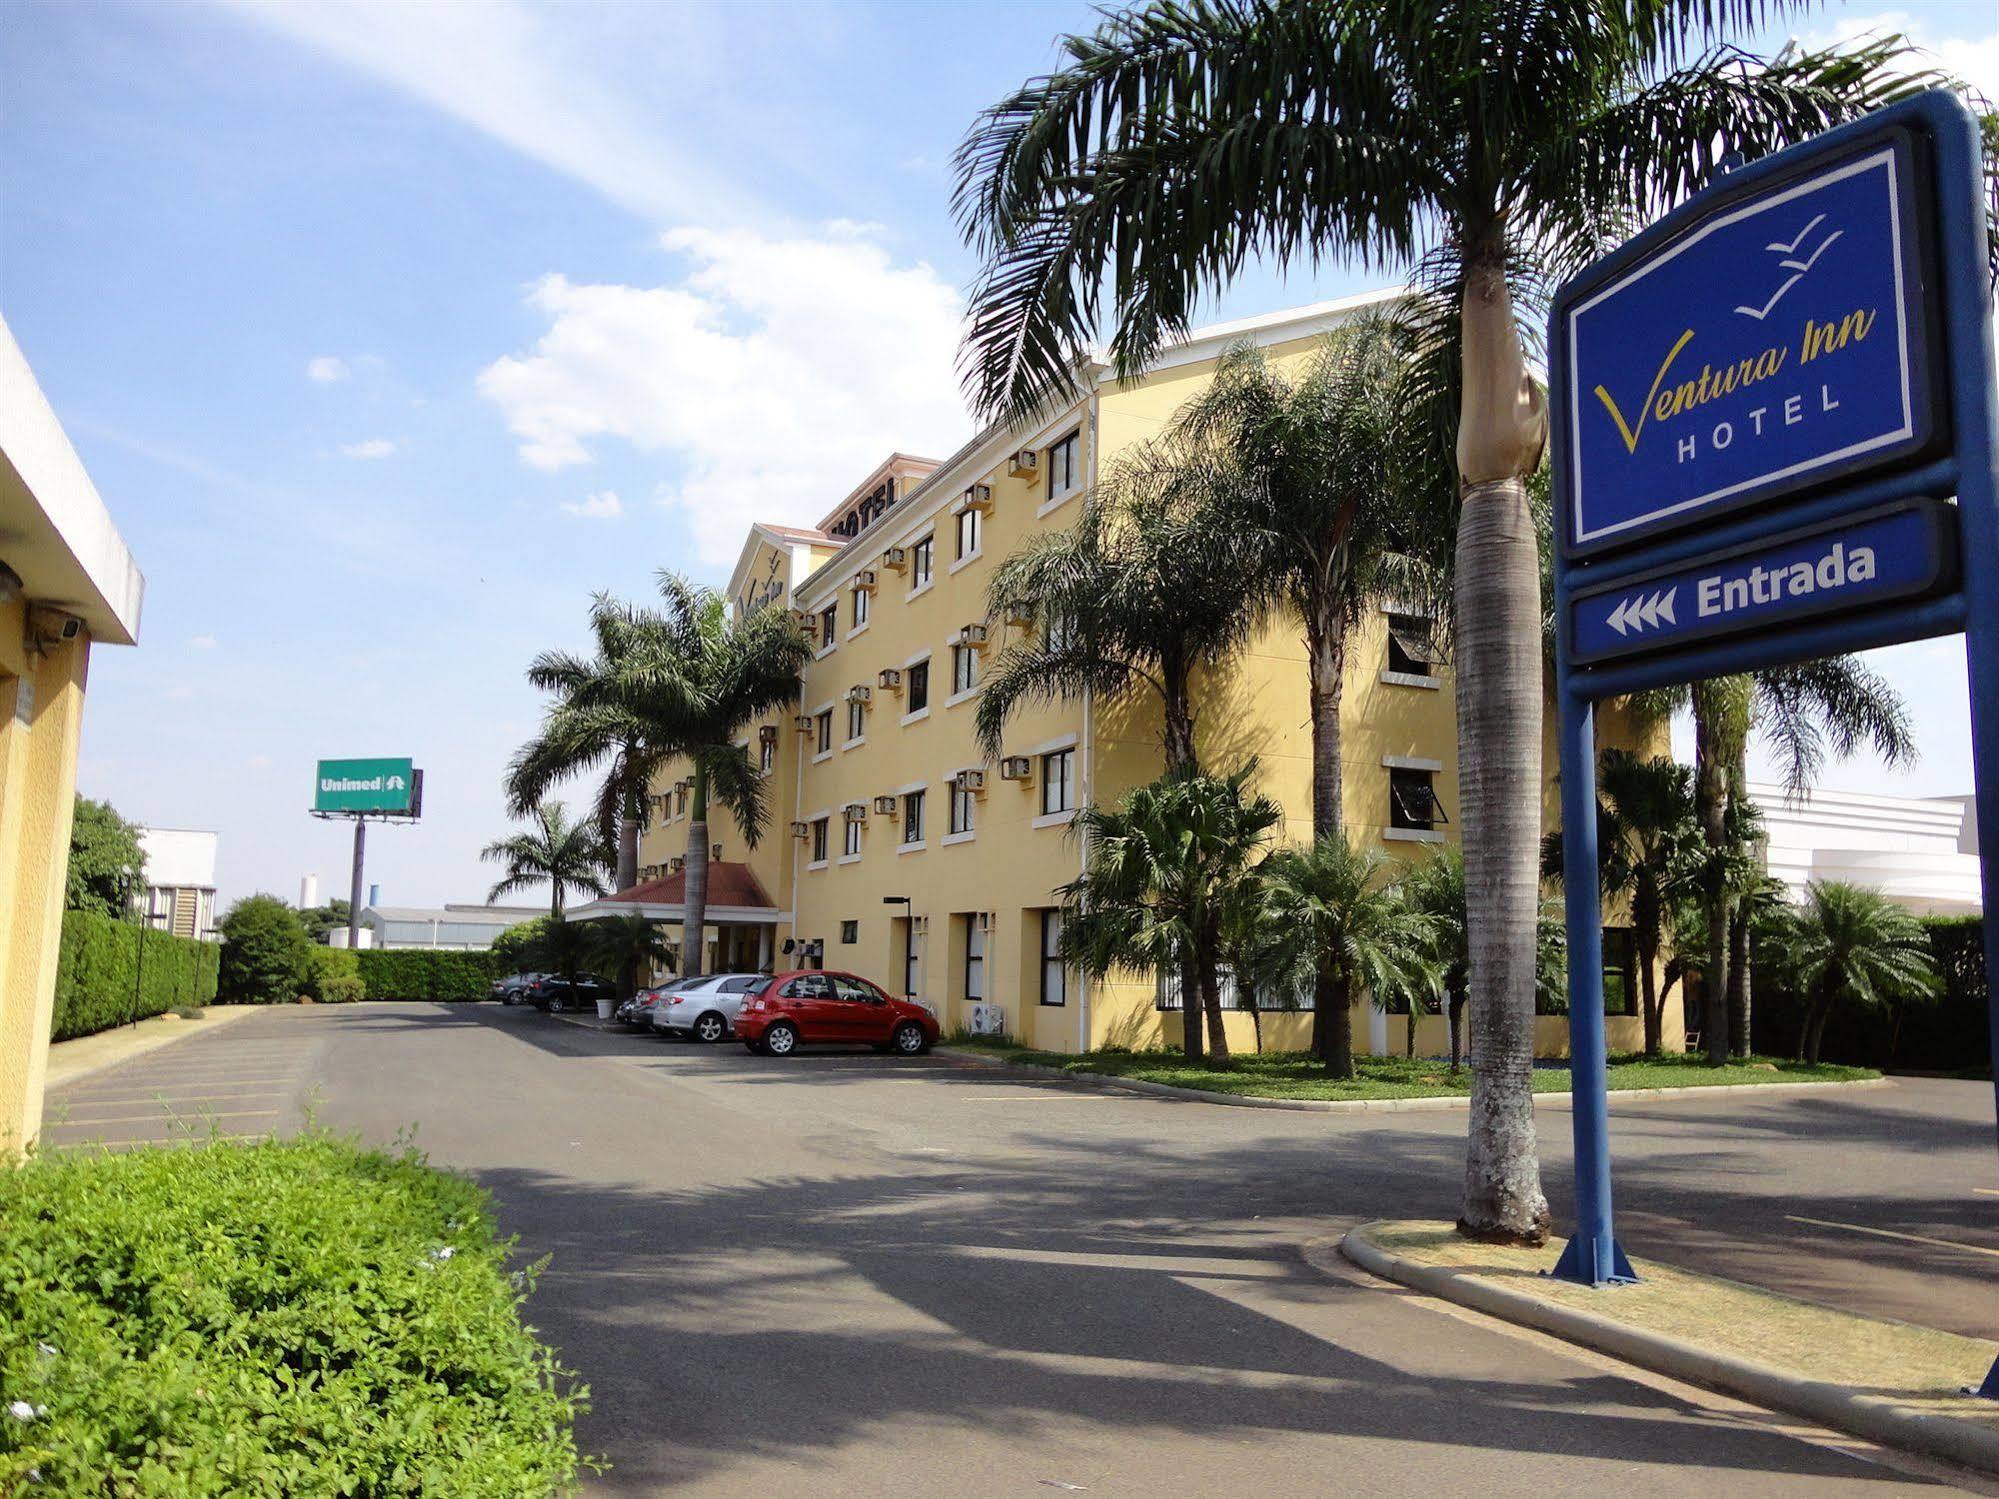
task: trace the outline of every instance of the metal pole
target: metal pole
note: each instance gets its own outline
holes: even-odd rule
[[[360,928],[365,850],[365,817],[356,816],[355,822],[350,893],[350,913],[348,923],[348,947],[350,951],[358,950],[358,935]]]

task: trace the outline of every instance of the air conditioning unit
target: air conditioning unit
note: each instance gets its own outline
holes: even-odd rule
[[[1007,756],[1000,760],[1000,775],[1003,780],[1024,782],[1032,779],[1032,760],[1025,756]]]
[[[794,718],[794,727],[800,734],[811,734],[815,728],[813,716],[807,715],[800,715]]]
[[[897,797],[892,794],[882,794],[874,797],[874,807],[876,812],[883,816],[893,818],[897,810]]]
[[[685,865],[686,861],[684,856],[673,856],[669,862],[669,868],[671,872],[677,873],[682,871]]]
[[[872,689],[864,684],[856,684],[851,686],[846,695],[846,701],[850,703],[868,703],[871,699]]]
[[[858,591],[873,591],[877,585],[877,572],[872,569],[862,569],[856,575],[853,586]]]
[[[779,729],[774,725],[765,725],[759,728],[759,742],[763,745],[771,745],[776,743],[779,737]]]
[[[856,801],[845,805],[843,812],[846,820],[850,822],[864,822],[868,815],[868,809],[865,803]]]
[[[973,792],[982,792],[985,788],[985,771],[981,769],[965,769],[958,772],[953,779],[955,784],[961,789]]]
[[[720,843],[715,843],[711,845],[710,854],[711,859],[718,860],[722,859],[723,847]]]
[[[902,684],[902,670],[893,668],[882,669],[878,674],[878,685],[885,691],[897,692],[901,690]]]
[[[1010,627],[1028,629],[1035,627],[1038,619],[1037,605],[1032,601],[1021,601],[1008,606],[1005,612],[1005,622]]]
[[[908,562],[907,549],[903,547],[890,547],[885,550],[881,559],[882,566],[899,571],[905,568]]]
[[[995,918],[993,912],[979,912],[977,916],[977,927],[980,932],[986,934],[991,934],[995,926]]]
[[[803,821],[793,821],[790,826],[791,833],[794,838],[802,840],[809,836],[810,829],[809,824]]]
[[[811,633],[815,631],[818,623],[815,615],[810,611],[799,609],[795,609],[788,612],[797,628],[804,632]]]
[[[992,502],[992,490],[989,484],[975,484],[964,491],[957,505],[956,510],[973,509],[983,511],[990,509]]]
[[[958,644],[982,649],[988,642],[989,628],[983,623],[968,623],[957,631],[955,639]]]
[[[1009,475],[1014,478],[1031,479],[1037,477],[1040,472],[1040,451],[1032,449],[1016,452],[1009,461]]]

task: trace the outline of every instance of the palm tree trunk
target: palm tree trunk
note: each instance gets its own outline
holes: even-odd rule
[[[697,757],[693,765],[690,821],[684,870],[682,980],[691,979],[703,973],[703,964],[710,850],[707,817],[707,777],[705,768]]]
[[[1197,769],[1193,719],[1186,673],[1170,662],[1163,664],[1164,763],[1168,772]],[[1188,1062],[1200,1062],[1205,1056],[1202,1029],[1204,1010],[1200,955],[1192,946],[1180,955],[1180,989],[1182,1000],[1182,1051]]]
[[[1352,992],[1350,982],[1322,967],[1320,974],[1321,984],[1332,996],[1333,1013],[1326,1028],[1326,1045],[1320,1056],[1329,1075],[1337,1079],[1352,1079],[1355,1075],[1351,1020]]]
[[[1746,901],[1737,900],[1731,917],[1730,932],[1730,958],[1728,972],[1728,1007],[1731,1051],[1738,1056],[1751,1055],[1753,1038],[1750,954],[1750,920]]]
[[[1719,743],[1719,705],[1702,706],[1717,684],[1699,683],[1694,688],[1696,743],[1696,813],[1707,848],[1709,866],[1706,877],[1707,926],[1703,978],[1703,1050],[1710,1065],[1725,1065],[1729,1054],[1727,977],[1730,904],[1722,859],[1726,848],[1727,761]]]
[[[1207,1022],[1209,1064],[1218,1067],[1226,1067],[1230,1061],[1230,1051],[1220,999],[1219,978],[1212,933],[1204,931],[1199,964],[1200,1005]]]
[[[1194,737],[1194,722],[1185,676],[1169,676],[1163,706],[1164,728],[1164,763],[1169,772],[1195,770],[1198,766]]]
[[[1466,1005],[1466,997],[1462,990],[1454,986],[1448,992],[1447,1004],[1448,1016],[1447,1020],[1450,1039],[1450,1072],[1455,1075],[1461,1070],[1463,1058],[1462,1053],[1463,1018]]]
[[[1191,948],[1180,955],[1179,969],[1182,1021],[1182,1044],[1184,1057],[1191,1063],[1199,1063],[1206,1057],[1203,1036],[1203,1012],[1200,999],[1199,961]]]
[[[1638,954],[1640,992],[1645,1054],[1650,1057],[1660,1056],[1662,1049],[1662,1001],[1658,991],[1656,972],[1658,940],[1654,936],[1648,939],[1641,938],[1637,944]]]
[[[637,884],[640,834],[639,818],[628,808],[620,820],[615,878],[615,889],[626,890]]]
[[[1342,701],[1346,638],[1333,604],[1316,599],[1306,618],[1312,743],[1312,811],[1314,840],[1339,838],[1342,828],[1343,763],[1340,714]]]
[[[1543,717],[1538,545],[1524,478],[1538,463],[1546,438],[1546,413],[1525,365],[1503,272],[1504,246],[1493,242],[1469,256],[1463,308],[1464,383],[1457,453],[1462,497],[1456,552],[1454,611],[1462,840],[1465,854],[1473,1076],[1461,1232],[1480,1239],[1537,1244],[1548,1235],[1549,1209],[1540,1182],[1532,1094]]]

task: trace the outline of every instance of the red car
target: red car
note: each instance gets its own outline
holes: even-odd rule
[[[736,1034],[752,1052],[788,1057],[801,1045],[827,1044],[872,1045],[876,1050],[908,1055],[924,1053],[939,1039],[940,1029],[934,1014],[915,1001],[893,998],[871,982],[843,971],[809,970],[777,974],[764,988],[744,1000],[735,1023]]]

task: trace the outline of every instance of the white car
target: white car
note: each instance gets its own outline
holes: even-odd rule
[[[734,973],[702,976],[662,990],[650,1013],[653,1028],[668,1035],[686,1035],[705,1042],[719,1042],[731,1034],[743,1000],[769,983],[771,975],[759,973]]]

